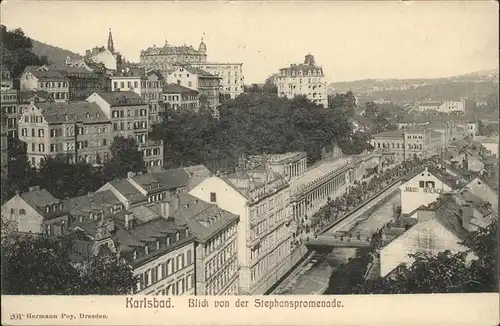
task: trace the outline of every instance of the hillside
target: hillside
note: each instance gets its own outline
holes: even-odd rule
[[[359,98],[365,100],[373,100],[384,99],[392,101],[399,101],[410,102],[418,100],[430,99],[437,100],[451,100],[466,97],[477,100],[482,100],[492,94],[498,94],[498,70],[490,69],[457,76],[443,78],[429,79],[370,79],[345,82],[339,82],[328,84],[329,93],[341,93],[350,90]]]
[[[68,56],[72,59],[77,59],[82,57],[82,56],[74,52],[50,45],[32,39],[32,46],[33,44],[32,52],[40,57],[47,56],[49,64],[63,64]]]

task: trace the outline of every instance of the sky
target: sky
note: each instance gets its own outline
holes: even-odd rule
[[[90,48],[107,44],[108,30],[112,27],[115,49],[123,54],[127,60],[138,62],[140,50],[154,45],[161,46],[167,41],[174,45],[192,45],[197,48],[204,33],[209,62],[242,62],[246,83],[261,83],[271,74],[293,63],[303,62],[305,54],[312,53],[330,82],[375,78],[431,78],[452,76],[487,69],[498,68],[498,4],[494,1],[456,2],[342,2],[338,1],[308,2],[207,1],[203,2],[119,1],[20,1],[8,0],[1,3],[1,22],[9,29],[20,27],[30,38],[82,54]]]

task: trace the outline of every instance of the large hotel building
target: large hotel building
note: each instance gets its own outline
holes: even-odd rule
[[[276,77],[276,82],[278,89],[278,96],[283,97],[292,98],[298,95],[304,95],[313,102],[324,107],[328,107],[327,84],[325,75],[321,66],[316,65],[313,55],[309,54],[305,56],[304,64],[293,64],[289,67],[280,69],[278,74]]]
[[[182,45],[184,46],[176,46],[169,44],[166,40],[164,46],[153,46],[141,51],[140,56],[140,65],[145,68],[151,68],[159,70],[164,76],[168,76],[178,65],[189,66],[201,69],[216,77],[221,78],[220,91],[226,98],[235,98],[244,91],[244,80],[242,67],[243,63],[231,63],[207,62],[207,46],[202,39],[197,49],[192,46]]]

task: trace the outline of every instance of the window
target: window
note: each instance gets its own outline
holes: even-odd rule
[[[20,215],[26,215],[26,210],[24,209],[20,209],[19,212]]]
[[[425,185],[424,181],[419,181],[419,186],[420,188],[424,188],[424,183]]]
[[[210,195],[210,202],[214,202],[218,201],[216,199],[216,194],[215,192],[211,192]]]

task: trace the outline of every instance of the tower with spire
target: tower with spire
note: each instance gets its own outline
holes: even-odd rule
[[[204,42],[204,37],[205,33],[204,32],[201,38],[201,42],[199,46],[198,51],[202,54],[206,54],[207,48],[205,43]]]
[[[109,28],[109,33],[107,47],[108,50],[113,53],[115,52],[114,47],[113,39],[112,35],[111,28]]]

